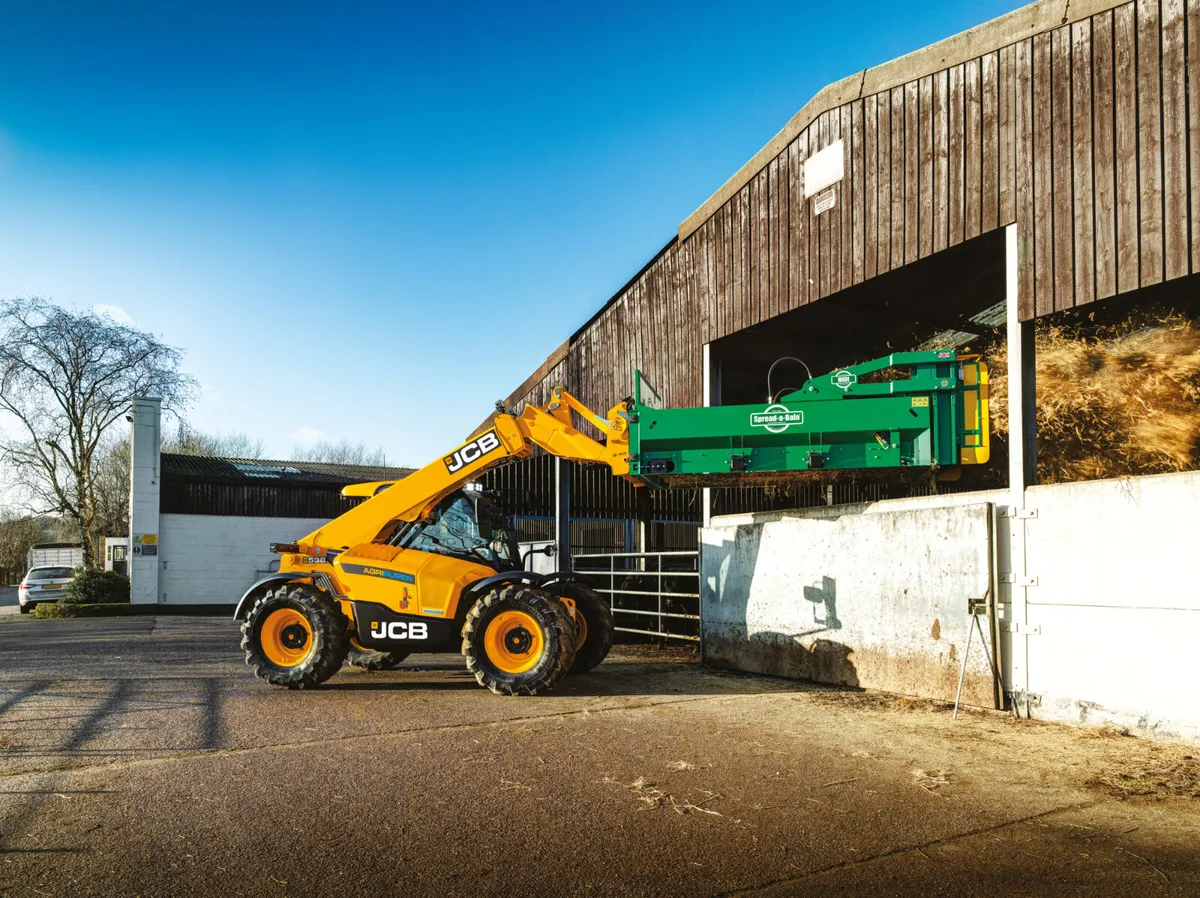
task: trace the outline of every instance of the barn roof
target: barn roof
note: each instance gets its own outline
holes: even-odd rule
[[[230,482],[340,487],[346,484],[401,479],[413,472],[413,468],[338,464],[318,462],[216,457],[163,453],[161,457],[161,471],[164,479],[216,482]]]

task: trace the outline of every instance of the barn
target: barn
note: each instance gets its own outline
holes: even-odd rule
[[[702,651],[713,665],[974,703],[1063,720],[1110,720],[1151,730],[1200,734],[1200,713],[1188,688],[1190,648],[1200,636],[1200,598],[1178,586],[1200,514],[1200,475],[1189,473],[1038,485],[1035,326],[1159,307],[1195,308],[1200,255],[1200,4],[1192,0],[1043,0],[896,60],[852,74],[818,92],[744,165],[678,225],[659,252],[507,396],[507,406],[546,402],[558,383],[602,413],[631,392],[635,369],[644,373],[670,407],[762,402],[769,366],[782,357],[802,358],[815,373],[918,346],[962,347],[989,333],[1006,338],[1007,441],[988,473],[956,483],[804,482],[735,489],[637,490],[598,472],[537,456],[488,475],[493,486],[506,492],[528,538],[557,539],[613,593],[651,593],[669,580],[676,602],[698,595]],[[626,628],[671,632],[654,600],[631,603]],[[682,587],[689,551],[695,580]]]

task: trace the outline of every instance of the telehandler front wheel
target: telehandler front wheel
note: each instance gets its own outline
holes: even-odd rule
[[[462,649],[469,670],[480,684],[495,693],[506,695],[533,695],[551,689],[570,669],[576,655],[576,629],[564,604],[543,590],[520,584],[506,584],[495,588],[483,595],[468,612],[464,625]]]
[[[242,646],[247,664],[253,668],[255,675],[274,685],[295,689],[311,688],[325,681],[341,667],[348,651],[347,618],[313,586],[302,583],[292,583],[262,597],[255,603],[242,626]]]
[[[577,629],[577,649],[575,659],[570,669],[571,674],[585,673],[600,664],[610,651],[614,640],[614,621],[609,603],[593,590],[578,583],[559,584],[555,589],[558,594],[573,601],[575,605],[575,621]]]

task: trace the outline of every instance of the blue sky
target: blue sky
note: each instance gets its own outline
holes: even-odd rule
[[[203,431],[246,431],[278,458],[319,435],[382,446],[395,463],[422,464],[453,446],[669,239],[675,228],[825,84],[983,22],[1018,5],[1004,2],[717,3],[491,4],[144,2],[65,3],[0,0],[0,297],[43,295],[70,307],[104,306],[187,351],[185,364],[204,389],[188,420]]]

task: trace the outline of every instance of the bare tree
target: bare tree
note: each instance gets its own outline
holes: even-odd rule
[[[131,482],[130,434],[122,428],[118,433],[110,432],[102,441],[93,458],[92,475],[95,499],[92,526],[92,545],[98,549],[102,546],[104,536],[128,535]]]
[[[387,466],[386,454],[381,447],[370,451],[364,442],[352,443],[346,439],[336,443],[322,441],[306,447],[298,447],[294,450],[293,459],[297,461],[324,462],[353,465],[372,466]]]
[[[168,410],[183,408],[195,393],[196,381],[179,371],[182,353],[152,335],[90,312],[71,312],[37,297],[0,301],[0,428],[6,435],[0,439],[0,457],[12,468],[29,508],[37,514],[59,513],[67,517],[84,548],[85,565],[93,567],[95,556],[92,543],[96,512],[96,485],[92,470],[100,445],[114,423],[126,414],[134,396],[158,396]]]
[[[259,459],[263,457],[263,444],[261,439],[256,440],[241,432],[232,432],[228,434],[206,433],[193,428],[185,422],[181,421],[175,436],[165,440],[161,451],[180,454],[213,457]]]
[[[58,520],[18,515],[7,509],[0,513],[0,584],[7,582],[26,571],[26,561],[29,548],[35,543],[53,541],[60,537]]]

